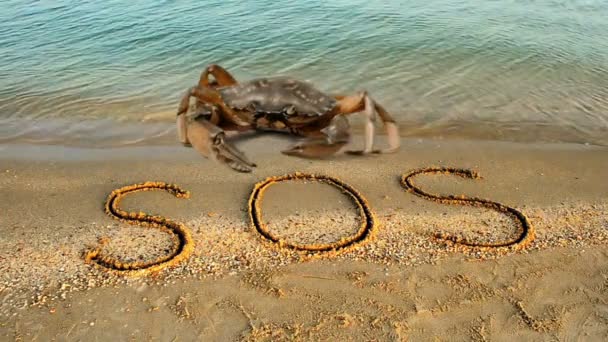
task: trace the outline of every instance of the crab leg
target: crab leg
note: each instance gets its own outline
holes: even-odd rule
[[[329,156],[335,153],[348,143],[350,139],[349,126],[347,119],[343,116],[334,116],[329,125],[321,130],[300,133],[308,137],[303,141],[295,144],[288,149],[281,152],[287,155],[302,157],[309,157],[313,158]]]
[[[366,118],[365,129],[365,142],[363,151],[349,151],[350,154],[366,154],[371,152],[376,153],[391,153],[397,151],[400,146],[400,139],[397,125],[395,121],[390,115],[382,106],[377,103],[365,91],[355,95],[345,96],[334,96],[338,101],[337,114],[342,115],[347,115],[360,112],[363,112]],[[388,138],[389,148],[382,150],[373,150],[373,142],[374,140],[376,112],[383,122]]]
[[[383,153],[390,153],[395,152],[399,149],[400,145],[400,139],[398,127],[395,121],[385,109],[383,106],[374,101],[374,107],[378,115],[381,119],[383,121],[386,132],[387,132],[389,148],[381,151]]]
[[[230,107],[225,104],[217,90],[206,87],[195,86],[190,88],[183,96],[179,105],[177,115],[179,121],[179,116],[186,113],[190,102],[190,97],[196,97],[199,102],[216,105],[222,108],[222,112],[227,119],[238,126],[250,126],[250,123],[240,118]]]
[[[202,73],[199,82],[199,86],[204,87],[210,87],[209,75],[213,76],[218,86],[222,87],[225,86],[229,86],[237,84],[236,80],[230,73],[220,66],[215,64],[210,64]]]

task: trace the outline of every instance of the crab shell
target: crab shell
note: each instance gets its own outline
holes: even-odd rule
[[[314,88],[310,83],[283,77],[255,79],[244,83],[219,89],[222,98],[227,105],[236,110],[255,113],[256,116],[277,115],[281,115],[286,121],[297,117],[304,118],[317,118],[331,111],[338,104],[335,99]]]

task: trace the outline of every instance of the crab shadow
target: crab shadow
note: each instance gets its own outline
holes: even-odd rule
[[[252,131],[248,132],[243,132],[235,133],[227,137],[227,140],[239,147],[240,149],[242,145],[264,137],[271,137],[281,142],[284,142],[285,146],[279,150],[287,149],[291,143],[292,144],[298,141],[304,140],[305,138],[298,137],[286,132],[264,131]],[[379,155],[374,153],[364,156],[344,153],[344,152],[353,146],[349,143],[338,152],[332,155],[320,157],[298,156],[297,157],[289,156],[287,157],[311,160],[334,160],[338,161],[359,160],[362,158],[372,158]]]

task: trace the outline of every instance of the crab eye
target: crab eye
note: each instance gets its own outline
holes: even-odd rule
[[[220,145],[224,143],[224,135],[223,133],[219,133],[216,137],[215,136],[213,141],[214,145]]]
[[[284,111],[287,115],[291,115],[295,114],[296,111],[294,106],[289,106],[285,108]]]

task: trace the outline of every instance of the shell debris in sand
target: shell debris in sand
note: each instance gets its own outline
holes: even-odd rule
[[[109,255],[102,255],[101,247],[88,251],[85,255],[85,261],[101,266],[105,269],[131,276],[141,276],[161,271],[164,268],[176,265],[185,260],[191,255],[194,249],[194,244],[189,229],[184,225],[170,220],[161,216],[153,216],[143,213],[127,212],[122,210],[117,206],[124,195],[141,191],[164,190],[179,198],[189,198],[190,193],[174,185],[161,182],[147,182],[128,186],[114,190],[108,197],[105,207],[106,214],[128,224],[139,225],[157,228],[164,232],[171,234],[173,242],[170,252],[151,261],[143,261],[123,262]]]
[[[461,246],[448,241],[431,239],[427,233],[446,226],[457,226],[467,240],[481,228],[492,234],[475,237],[486,241],[506,241],[512,239],[513,231],[506,235],[505,219],[510,218],[499,211],[485,210],[486,206],[439,206],[440,210],[422,211],[403,210],[401,206],[381,206],[374,218],[374,240],[367,238],[356,248],[342,248],[339,253],[302,251],[285,248],[277,250],[277,244],[260,238],[240,213],[233,215],[224,211],[219,206],[200,209],[198,205],[193,206],[191,219],[185,223],[192,228],[192,252],[196,257],[185,258],[179,266],[166,268],[154,277],[132,278],[119,276],[121,271],[97,272],[82,261],[82,246],[95,241],[100,236],[127,236],[126,232],[114,233],[118,224],[110,224],[94,217],[97,204],[87,207],[85,201],[76,208],[86,213],[80,222],[59,220],[39,229],[25,229],[19,220],[14,229],[20,233],[11,235],[12,230],[7,230],[7,237],[0,242],[0,249],[6,252],[0,257],[0,315],[8,315],[25,306],[45,306],[54,301],[62,301],[73,292],[94,288],[130,284],[137,287],[141,283],[156,286],[169,286],[182,279],[193,279],[273,272],[302,261],[301,254],[309,253],[320,258],[335,258],[335,262],[358,261],[390,266],[408,267],[436,263],[454,257],[472,260],[499,259],[505,254],[530,253],[551,248],[567,247],[579,252],[600,244],[603,249],[608,242],[608,203],[603,199],[590,203],[572,201],[567,204],[535,204],[525,209],[536,230],[536,237],[523,251],[504,248],[480,248]],[[138,260],[153,260],[160,254],[153,248],[175,242],[175,233],[171,233],[162,243],[141,238],[137,241],[149,245],[135,253],[127,244],[120,253],[121,241],[115,238],[102,251],[118,257],[143,255]],[[51,209],[59,211],[65,208],[63,204],[82,191],[84,187],[73,187],[63,192],[39,191],[39,196],[48,202]],[[353,226],[347,219],[348,230],[341,230],[345,235],[357,231],[364,218],[360,218]],[[390,194],[391,201],[398,201],[401,195],[397,185],[394,193]],[[258,277],[253,280],[260,287],[270,286]],[[44,184],[51,174],[44,175],[34,179]],[[418,198],[404,194],[405,203]],[[146,236],[158,236],[166,231],[162,229]],[[243,195],[250,190],[250,184],[242,186]],[[318,221],[325,222],[327,213],[321,213]],[[264,204],[271,203],[274,197],[268,194]],[[128,213],[130,218],[140,218],[140,214]],[[244,199],[240,195],[231,203],[238,203]],[[14,188],[22,188],[20,183],[9,183]],[[440,213],[454,210],[453,214],[444,216]],[[382,230],[378,229],[376,219],[382,223]],[[337,240],[333,236],[324,243]],[[206,214],[217,211],[217,216]],[[179,169],[179,178],[185,172]],[[135,220],[128,223],[143,224]],[[166,172],[163,164],[158,167]],[[470,214],[480,211],[483,215]],[[492,215],[503,220],[492,219]],[[500,228],[501,234],[495,235]],[[105,167],[101,164],[94,167]]]
[[[354,210],[343,211],[331,210],[308,210],[304,209],[294,214],[287,215],[283,218],[271,220],[267,220],[266,224],[269,230],[276,236],[281,236],[284,240],[293,242],[299,244],[327,244],[337,242],[345,236],[350,236],[356,234],[361,224],[361,219]]]
[[[120,272],[95,272],[87,265],[81,262],[81,243],[62,244],[59,238],[44,244],[34,239],[30,245],[4,241],[0,246],[6,253],[0,261],[0,267],[3,271],[0,286],[0,295],[6,297],[0,305],[0,316],[6,316],[25,306],[44,306],[71,297],[71,293],[95,288],[140,283],[156,286],[169,285],[180,279],[201,279],[209,277],[222,277],[231,274],[246,274],[276,270],[298,263],[302,260],[297,251],[283,249],[281,253],[260,243],[260,238],[251,232],[251,226],[237,218],[224,218],[220,223],[204,214],[185,223],[194,228],[193,238],[196,242],[195,258],[190,258],[178,267],[165,269],[156,277],[133,278],[118,276]],[[434,241],[423,231],[419,231],[416,227],[433,227],[462,222],[461,216],[447,217],[430,212],[417,215],[397,210],[386,210],[377,218],[382,221],[382,229],[377,232],[373,241],[335,256],[336,260],[368,262],[387,266],[396,265],[403,267],[436,264],[448,258],[461,256],[465,259],[474,260],[500,259],[503,254],[498,254],[493,251],[480,251],[473,248],[461,249]],[[537,228],[538,236],[525,251],[529,252],[566,247],[579,251],[608,244],[608,203],[589,205],[563,205],[555,207],[532,207],[528,209],[531,220]],[[91,236],[100,232],[111,232],[115,226],[107,228],[97,226],[73,228]],[[316,257],[334,258],[329,253],[314,253]],[[473,226],[479,225],[474,216],[466,221]],[[85,236],[78,236],[78,241],[82,242]],[[511,250],[508,255],[518,253]]]
[[[426,167],[419,169],[413,170],[402,176],[401,181],[402,186],[408,191],[416,195],[429,200],[441,203],[474,206],[479,206],[495,210],[513,218],[520,224],[521,232],[519,236],[514,240],[503,242],[471,242],[463,238],[442,233],[436,233],[434,238],[450,241],[461,246],[486,250],[493,249],[504,253],[506,249],[517,250],[525,248],[534,240],[535,232],[533,227],[525,215],[520,211],[497,202],[491,201],[486,199],[465,197],[464,195],[458,196],[451,195],[443,196],[427,192],[421,189],[414,184],[412,178],[418,175],[430,173],[449,174],[471,179],[477,179],[481,178],[478,173],[472,170],[448,167]]]
[[[366,200],[359,192],[349,185],[333,177],[322,175],[308,174],[297,172],[296,173],[279,176],[270,177],[255,185],[249,200],[249,212],[252,224],[255,230],[261,234],[266,239],[274,243],[278,244],[280,248],[286,248],[295,250],[306,251],[322,252],[342,250],[360,243],[371,237],[375,230],[377,225],[374,215]],[[358,208],[361,219],[360,227],[356,233],[348,237],[343,237],[339,241],[324,243],[319,243],[299,244],[291,242],[279,237],[272,232],[264,221],[262,215],[261,204],[264,193],[269,186],[278,182],[288,181],[291,180],[306,180],[323,182],[336,187],[349,196]]]

